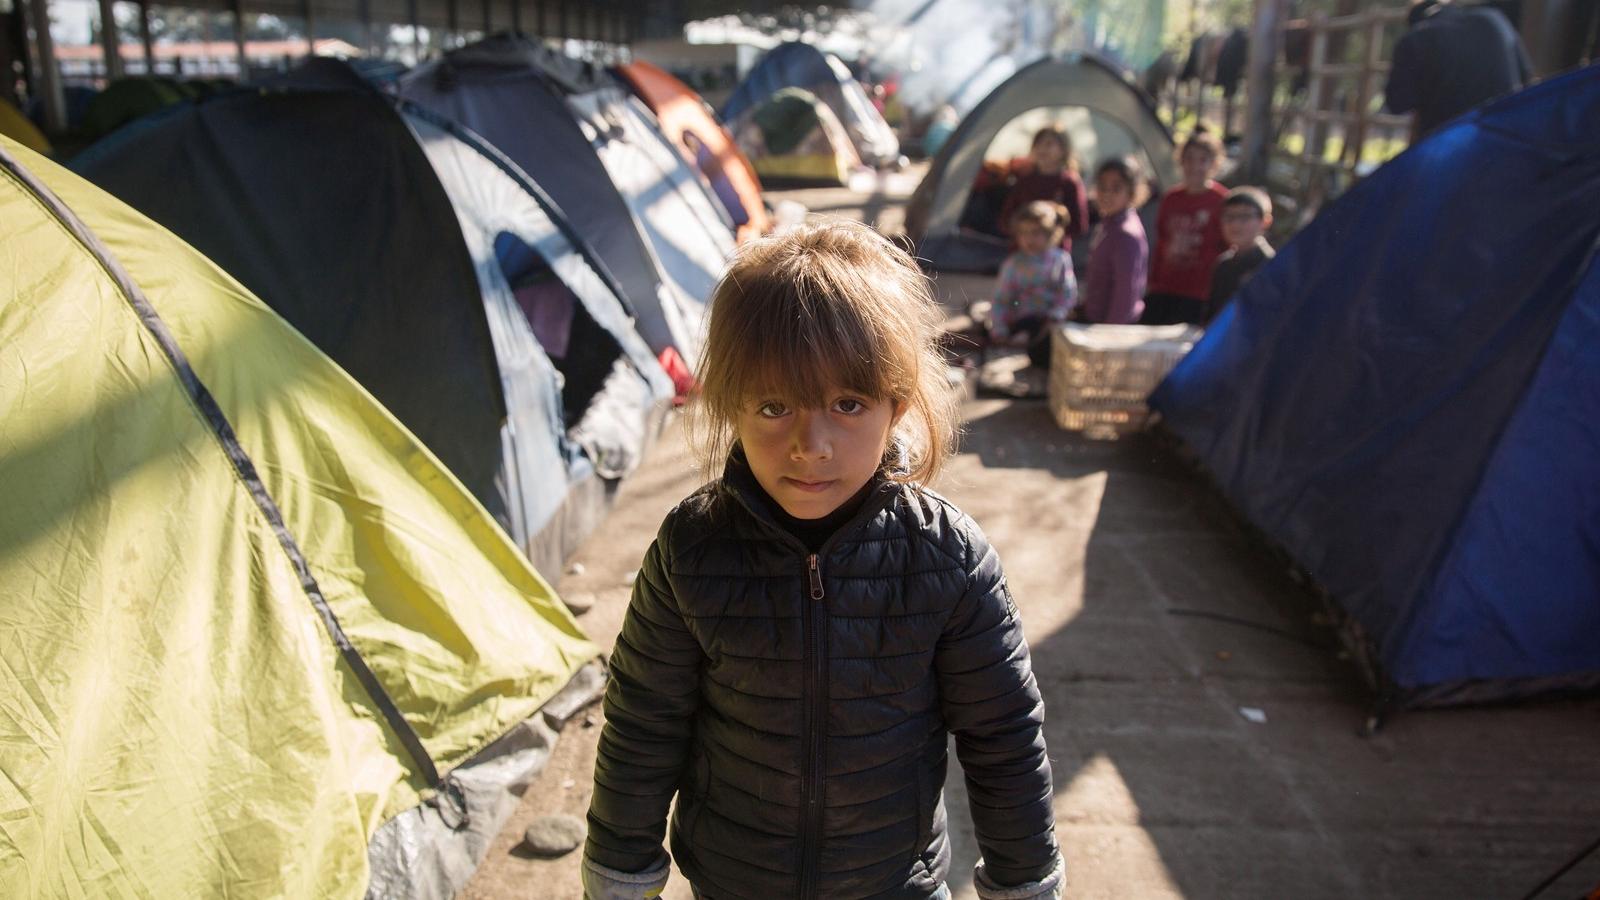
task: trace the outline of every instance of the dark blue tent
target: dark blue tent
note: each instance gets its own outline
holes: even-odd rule
[[[737,132],[741,117],[751,114],[775,94],[786,88],[797,87],[812,93],[832,110],[844,126],[859,156],[870,166],[884,166],[895,162],[900,152],[898,139],[844,63],[835,56],[806,43],[788,42],[771,49],[754,66],[725,102],[719,114],[733,132]]]
[[[1453,122],[1364,181],[1322,214],[1251,281],[1151,399],[1167,424],[1197,455],[1238,510],[1297,560],[1348,614],[1347,633],[1389,696],[1406,706],[1497,699],[1550,690],[1600,687],[1600,239],[1600,67],[1591,67],[1533,87]]]

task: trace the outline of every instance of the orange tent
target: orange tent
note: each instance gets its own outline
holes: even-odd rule
[[[615,70],[655,113],[663,130],[689,162],[707,178],[716,194],[737,224],[737,239],[742,242],[770,231],[771,224],[763,204],[759,179],[749,160],[741,153],[726,130],[714,119],[700,96],[676,77],[650,63],[636,60]]]

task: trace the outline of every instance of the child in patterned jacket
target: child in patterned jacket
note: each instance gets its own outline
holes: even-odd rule
[[[1037,366],[1048,367],[1051,325],[1066,321],[1077,299],[1077,286],[1071,256],[1060,247],[1071,216],[1065,205],[1042,200],[1031,202],[1019,208],[1013,216],[1010,226],[1019,248],[1002,263],[993,299],[989,335],[991,344],[1028,345],[1030,361]]]

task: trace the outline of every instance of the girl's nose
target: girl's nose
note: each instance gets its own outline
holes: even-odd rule
[[[824,461],[831,457],[831,441],[827,432],[827,420],[822,411],[802,410],[797,413],[791,441],[791,456],[796,461]]]

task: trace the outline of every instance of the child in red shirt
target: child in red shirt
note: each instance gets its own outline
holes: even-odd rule
[[[1145,310],[1140,324],[1198,323],[1204,321],[1212,271],[1217,257],[1228,248],[1221,230],[1221,209],[1228,190],[1211,179],[1224,157],[1220,139],[1200,125],[1184,145],[1179,159],[1185,182],[1167,192],[1160,201]]]

